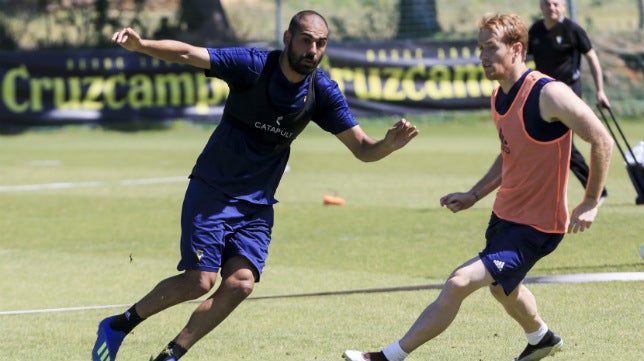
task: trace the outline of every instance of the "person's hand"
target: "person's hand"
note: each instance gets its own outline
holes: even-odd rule
[[[132,51],[137,51],[141,46],[141,38],[139,34],[131,28],[127,27],[115,33],[112,37],[112,41],[116,43],[126,49]]]
[[[385,141],[389,144],[394,151],[403,147],[410,142],[413,138],[419,134],[419,131],[416,126],[411,124],[410,122],[403,118],[397,122],[390,128],[388,130],[385,137]]]
[[[454,213],[463,210],[470,208],[474,204],[478,201],[478,197],[474,193],[468,192],[457,192],[448,194],[440,198],[440,205],[446,207]]]
[[[587,229],[590,228],[597,214],[599,206],[598,202],[593,202],[584,200],[585,201],[578,205],[572,212],[570,222],[568,229],[568,233],[573,233],[582,232]]]
[[[601,108],[611,108],[610,103],[606,95],[603,91],[598,91],[597,94],[597,105]]]

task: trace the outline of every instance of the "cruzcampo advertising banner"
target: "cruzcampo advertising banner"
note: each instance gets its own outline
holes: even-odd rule
[[[476,41],[451,42],[427,42],[408,41],[402,42],[336,44],[327,48],[327,60],[321,65],[339,85],[346,96],[353,111],[357,115],[380,114],[400,114],[421,113],[434,110],[473,109],[489,107],[489,98],[496,83],[486,79],[478,57]]]
[[[220,118],[228,91],[227,85],[219,79],[205,77],[202,70],[188,66],[168,63],[118,48],[98,50],[40,51],[0,51],[0,124],[24,125],[55,125],[82,123],[146,122],[179,119],[217,122]],[[382,42],[334,44],[327,47],[327,55],[321,65],[339,85],[356,116],[421,113],[439,109],[470,109],[487,107],[494,83],[485,79],[476,54],[476,42],[455,43]]]

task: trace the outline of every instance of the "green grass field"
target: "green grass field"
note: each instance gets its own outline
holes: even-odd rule
[[[422,133],[406,148],[377,163],[361,164],[333,137],[312,126],[294,143],[290,165],[279,190],[273,241],[265,272],[253,295],[229,319],[199,343],[182,360],[227,360],[338,360],[345,348],[377,349],[398,339],[439,291],[433,290],[342,294],[342,291],[440,284],[456,266],[480,251],[492,200],[488,197],[471,209],[456,215],[439,207],[438,197],[453,191],[467,190],[488,168],[498,151],[498,139],[486,112],[442,113],[413,118]],[[187,175],[212,129],[179,122],[162,131],[119,132],[87,127],[69,127],[0,137],[0,229],[0,335],[0,355],[7,360],[89,360],[98,321],[108,315],[123,311],[163,278],[175,274],[178,257],[179,213],[186,181],[179,178]],[[547,323],[565,338],[564,351],[555,359],[571,361],[643,360],[644,348],[641,341],[644,300],[644,282],[599,282],[595,283],[531,285]],[[559,249],[536,266],[530,276],[599,272],[642,272],[644,264],[638,249],[644,238],[644,206],[634,205],[636,194],[616,149],[607,186],[610,194],[591,230],[566,237]],[[523,348],[525,339],[520,329],[483,289],[467,299],[457,320],[446,332],[414,353],[408,360],[512,360]],[[196,304],[189,302],[152,317],[129,335],[119,353],[119,360],[145,360],[157,353],[183,326]],[[394,118],[364,121],[363,126],[373,137],[381,137]],[[622,121],[631,143],[644,138],[644,121]],[[578,181],[571,177],[570,202],[573,208],[583,193]],[[331,193],[345,198],[345,206],[323,206],[322,197]],[[30,190],[16,186],[56,183],[56,188]],[[131,180],[160,179],[159,183],[137,184]],[[303,297],[267,297],[279,295],[304,295],[312,293],[330,293]],[[586,153],[585,144],[578,140],[577,145]]]

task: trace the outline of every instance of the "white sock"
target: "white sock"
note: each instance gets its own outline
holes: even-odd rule
[[[400,346],[399,341],[396,341],[382,350],[382,351],[386,358],[390,361],[403,361],[408,355]]]
[[[543,338],[547,332],[548,331],[548,327],[544,322],[537,331],[530,333],[526,333],[526,336],[529,344],[534,345],[538,344]]]

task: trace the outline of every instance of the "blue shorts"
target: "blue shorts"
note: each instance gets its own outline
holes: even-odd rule
[[[237,256],[243,256],[253,264],[260,276],[262,273],[268,253],[274,217],[272,205],[258,205],[230,198],[225,195],[198,178],[191,178],[184,199],[181,218],[181,225],[182,229],[180,246],[181,250],[181,259],[177,267],[178,270],[196,270],[214,272],[218,272],[228,259]]]
[[[565,234],[553,233],[545,233],[529,226],[508,221],[502,220],[492,213],[486,233],[486,248],[479,253],[479,257],[496,282],[502,286],[507,296],[517,287],[537,261],[554,251],[563,238]]]

